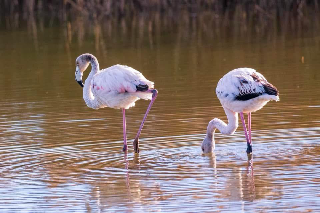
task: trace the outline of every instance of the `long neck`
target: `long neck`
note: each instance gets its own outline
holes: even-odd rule
[[[217,118],[214,119],[210,121],[208,126],[207,129],[207,135],[208,137],[213,139],[214,135],[215,129],[218,129],[222,134],[226,134],[229,135],[234,133],[238,127],[238,113],[232,111],[226,108],[224,108],[224,110],[227,116],[228,122],[228,124]]]
[[[96,57],[92,55],[91,54],[90,61],[92,69],[91,72],[92,72],[96,73],[100,71],[99,67],[99,63]]]
[[[224,108],[226,114],[228,119],[228,124],[217,118],[215,118],[209,122],[207,129],[207,133],[205,138],[203,141],[201,146],[204,153],[208,153],[212,152],[215,148],[214,134],[216,129],[217,129],[223,134],[233,134],[237,128],[238,126],[238,113],[236,113],[228,109]]]
[[[93,94],[91,90],[91,82],[93,77],[96,73],[100,71],[99,68],[99,64],[96,58],[92,55],[90,61],[92,69],[85,82],[83,90],[83,99],[84,99],[87,106],[91,108],[95,109],[99,108],[100,104],[97,99]]]

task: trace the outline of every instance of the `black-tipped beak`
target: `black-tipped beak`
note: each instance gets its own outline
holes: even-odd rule
[[[84,87],[84,85],[82,81],[82,80],[78,81],[77,81],[80,86],[83,87]]]

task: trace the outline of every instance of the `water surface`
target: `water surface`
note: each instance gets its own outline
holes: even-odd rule
[[[134,36],[118,31],[98,36],[90,33],[83,37],[74,32],[71,36],[62,27],[1,31],[0,60],[1,64],[0,93],[1,112],[0,117],[0,212],[132,212],[161,211],[166,212],[259,211],[289,211],[304,212],[320,210],[320,129],[319,50],[320,32],[290,35],[213,37],[215,39],[203,39],[198,35],[188,37],[179,32],[169,32],[154,36]],[[101,69],[119,63],[134,67],[142,72],[149,79],[154,81],[159,94],[142,131],[139,154],[134,154],[131,144],[149,102],[141,100],[127,112],[127,128],[130,150],[126,156],[122,151],[122,111],[108,108],[96,110],[87,108],[82,98],[82,90],[74,80],[75,58],[86,51],[97,55]],[[203,155],[200,148],[208,122],[215,117],[227,120],[215,94],[215,88],[218,81],[225,73],[237,67],[251,67],[261,72],[280,92],[280,102],[270,102],[261,110],[253,114],[253,159],[249,159],[245,152],[246,148],[245,138],[240,127],[233,136],[216,135],[216,149],[213,154]]]

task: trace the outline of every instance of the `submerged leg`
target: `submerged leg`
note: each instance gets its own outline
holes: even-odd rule
[[[126,120],[125,113],[125,109],[122,109],[123,117],[123,135],[124,139],[123,150],[125,153],[127,150],[127,144],[126,129]]]
[[[240,112],[240,116],[243,126],[245,134],[245,135],[247,142],[247,151],[248,155],[250,153],[252,153],[252,147],[250,141],[249,143],[248,131],[247,131],[245,122],[243,112]]]
[[[143,119],[141,123],[140,127],[136,136],[133,143],[135,153],[139,153],[139,137],[141,133],[142,129],[144,125],[144,123],[151,108],[157,96],[158,92],[156,89],[152,89],[154,90],[149,90],[146,92],[151,92],[152,94],[152,98],[150,103],[147,109]]]
[[[254,173],[253,164],[253,155],[248,155],[248,161],[247,170],[248,184],[247,184],[249,192],[252,192],[254,195],[255,189]]]

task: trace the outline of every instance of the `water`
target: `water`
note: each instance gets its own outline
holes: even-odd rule
[[[45,27],[29,28],[11,31],[1,31],[0,60],[1,64],[0,93],[1,112],[0,117],[0,212],[152,212],[156,211],[171,212],[184,212],[241,211],[247,212],[282,211],[308,212],[320,210],[320,126],[319,54],[320,32],[289,35],[290,34],[252,36],[203,38],[199,35],[185,37],[178,32],[169,32],[158,35],[133,36],[120,31],[98,35],[88,33],[84,36],[75,29],[72,34],[60,27]],[[139,154],[133,154],[132,141],[137,131],[144,113],[149,103],[142,100],[137,102],[135,107],[127,111],[127,127],[130,150],[126,156],[122,151],[122,115],[120,110],[108,109],[93,110],[86,107],[82,97],[82,88],[74,81],[75,57],[88,51],[97,56],[102,69],[117,63],[129,65],[141,71],[149,79],[154,81],[159,94],[142,131]],[[200,148],[208,122],[215,117],[227,120],[215,94],[215,88],[219,79],[231,69],[245,66],[257,69],[280,90],[280,102],[270,102],[261,110],[253,114],[253,159],[248,159],[244,135],[240,127],[233,136],[216,135],[216,149],[214,154],[203,155]]]

